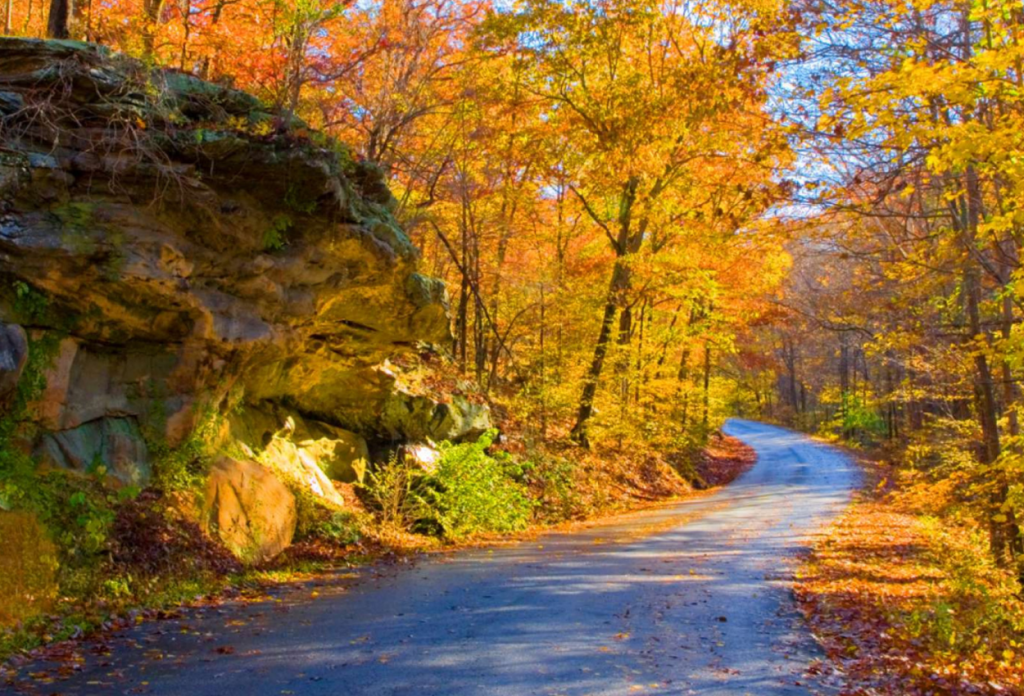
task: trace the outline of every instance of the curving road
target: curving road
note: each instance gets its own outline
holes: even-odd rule
[[[515,545],[456,553],[389,573],[369,569],[357,580],[326,583],[314,598],[309,587],[261,604],[189,612],[180,619],[143,625],[120,636],[110,657],[86,651],[86,666],[71,678],[41,688],[40,694],[153,694],[159,696],[258,696],[437,695],[752,694],[762,696],[817,693],[825,687],[808,683],[803,670],[817,656],[815,647],[796,616],[787,583],[796,553],[826,520],[842,508],[858,478],[846,456],[790,431],[749,421],[730,420],[725,431],[751,445],[759,455],[758,463],[731,485],[709,497],[628,516],[577,533],[553,535]]]

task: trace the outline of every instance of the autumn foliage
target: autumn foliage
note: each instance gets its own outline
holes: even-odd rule
[[[513,449],[585,447],[670,452],[680,467],[729,412],[780,421],[860,446],[883,448],[907,491],[932,505],[889,520],[909,544],[917,544],[919,518],[986,542],[993,571],[1011,588],[1024,574],[1024,440],[1019,417],[1024,362],[1021,248],[1024,238],[1024,17],[1019,2],[931,0],[743,0],[707,2],[638,0],[477,2],[448,0],[86,0],[72,5],[67,27],[71,37],[101,43],[149,62],[251,91],[279,114],[265,129],[291,129],[300,139],[320,130],[384,171],[398,200],[397,215],[423,254],[423,271],[446,280],[451,296],[453,341],[432,351],[505,417]],[[905,587],[897,603],[932,601],[936,579],[898,563],[911,550],[889,544],[878,551],[895,574],[884,587]],[[4,9],[6,34],[46,35],[50,2],[8,0]],[[849,557],[827,559],[829,574],[855,570]],[[821,581],[825,594],[846,593],[834,575]],[[869,506],[857,513],[883,526],[887,515]]]

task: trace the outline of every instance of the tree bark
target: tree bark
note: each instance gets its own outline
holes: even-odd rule
[[[981,193],[975,169],[968,166],[965,176],[966,199],[962,232],[965,257],[963,276],[963,290],[969,331],[968,344],[987,340],[981,321],[981,284],[980,271],[974,256],[978,251],[975,247],[976,231],[981,218]],[[970,345],[975,366],[975,399],[978,417],[982,430],[982,448],[980,460],[983,465],[993,465],[997,461],[1001,449],[993,374],[985,353],[979,345]],[[989,524],[991,550],[998,563],[1005,564],[1012,560],[1012,542],[1015,524],[1010,523],[1010,512],[1007,507],[1008,486],[1001,471],[993,483]]]
[[[616,258],[601,326],[590,367],[584,382],[576,421],[570,432],[570,440],[589,448],[590,442],[587,430],[588,422],[593,414],[593,403],[606,356],[616,311],[621,307],[626,308],[626,295],[630,285],[631,273],[626,261],[629,256],[639,251],[643,241],[647,221],[642,221],[635,233],[632,229],[632,213],[639,183],[637,177],[632,177],[624,184],[619,206],[617,238],[613,240]],[[629,330],[629,319],[623,319],[625,328]],[[609,228],[603,222],[599,222],[607,233]]]
[[[155,28],[160,19],[163,7],[164,0],[144,0],[143,13],[143,17],[145,24],[142,32],[143,50],[143,54],[146,59],[150,60],[154,57],[155,47]]]
[[[620,302],[619,297],[628,283],[628,272],[624,265],[617,261],[614,269],[605,306],[603,317],[592,360],[584,381],[584,385],[579,404],[577,419],[570,433],[570,439],[584,447],[590,447],[590,442],[587,425],[594,412],[593,406],[598,384],[610,342],[615,316]]]
[[[703,412],[702,416],[703,436],[707,438],[709,423],[709,393],[711,366],[711,347],[709,342],[705,342],[704,349],[703,380],[703,396],[702,400]]]
[[[66,39],[70,37],[69,25],[69,21],[71,14],[71,6],[72,0],[51,0],[48,20],[47,33],[48,37],[56,39]]]

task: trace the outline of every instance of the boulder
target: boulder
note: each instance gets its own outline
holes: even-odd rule
[[[28,343],[25,331],[18,325],[0,323],[0,404],[10,403],[28,359]]]
[[[275,436],[259,456],[260,461],[275,470],[285,479],[289,479],[302,490],[311,495],[326,505],[339,508],[344,506],[344,501],[320,466],[314,455],[285,436]]]
[[[429,473],[433,473],[436,469],[441,456],[441,452],[431,445],[422,443],[412,443],[401,446],[398,452],[399,459],[411,464],[423,471]]]
[[[370,459],[366,440],[356,433],[325,423],[303,417],[295,411],[273,404],[264,404],[259,407],[247,407],[235,412],[230,419],[229,425],[231,436],[251,452],[254,458],[269,458],[283,469],[299,470],[311,463],[330,479],[346,482],[361,480]]]
[[[370,460],[367,442],[363,437],[355,433],[323,423],[312,422],[305,433],[297,432],[295,437],[297,446],[311,457],[330,479],[349,483],[362,481]]]
[[[215,462],[208,478],[200,510],[201,523],[210,534],[219,538],[238,558],[247,563],[258,563],[273,558],[290,545],[293,539],[297,522],[297,509],[295,497],[285,484],[267,467],[255,462],[224,457]]]

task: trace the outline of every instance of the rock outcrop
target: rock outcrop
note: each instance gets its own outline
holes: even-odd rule
[[[85,472],[101,467],[120,482],[144,487],[161,464],[153,454],[186,444],[212,416],[222,423],[208,439],[212,450],[242,454],[251,461],[219,460],[207,487],[213,528],[236,550],[256,545],[261,559],[289,542],[292,513],[258,521],[245,491],[254,484],[261,499],[281,493],[255,467],[290,475],[330,505],[342,504],[331,481],[359,479],[368,460],[367,439],[411,440],[467,436],[484,428],[485,414],[395,393],[395,376],[377,368],[390,354],[448,339],[447,297],[443,284],[416,271],[417,252],[393,217],[395,203],[377,167],[355,160],[349,151],[294,126],[249,95],[174,72],[152,71],[138,62],[80,43],[3,38],[0,42],[0,316],[0,399],[14,392],[28,355],[45,377],[41,387],[22,389],[29,402],[24,411],[5,416],[23,421],[22,442],[43,465]]]

